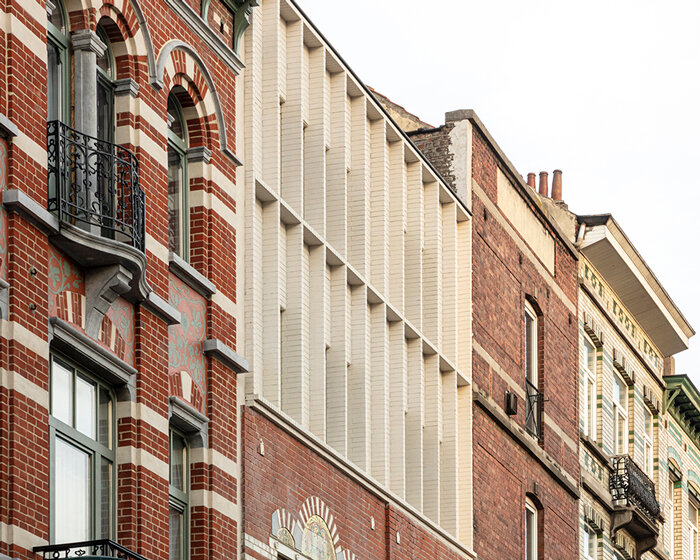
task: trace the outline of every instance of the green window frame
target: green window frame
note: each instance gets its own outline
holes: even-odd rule
[[[97,58],[96,70],[97,80],[97,98],[98,138],[107,142],[114,143],[114,137],[115,120],[114,115],[114,83],[115,61],[112,53],[111,44],[107,34],[102,24],[97,24],[96,33],[99,38],[106,46],[103,55]]]
[[[169,433],[169,560],[187,560],[189,556],[189,529],[190,521],[189,508],[190,474],[190,451],[188,439],[185,434],[176,429],[171,427]]]
[[[61,356],[51,354],[49,435],[50,475],[50,524],[49,537],[52,544],[114,537],[116,512],[115,396],[110,387],[91,375],[83,368]]]
[[[64,6],[60,0],[48,0],[46,5],[47,17],[47,120],[58,120],[70,125],[71,69],[70,42],[67,29],[68,19]]]
[[[176,96],[172,92],[168,98],[168,145],[167,149],[168,161],[168,188],[169,250],[181,257],[184,261],[189,262],[189,212],[188,193],[189,189],[187,161],[188,140],[186,122],[183,116],[182,107]]]

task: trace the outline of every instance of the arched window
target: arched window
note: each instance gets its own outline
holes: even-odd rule
[[[46,8],[47,12],[47,101],[48,121],[58,120],[66,122],[70,121],[70,45],[67,27],[67,20],[64,8],[60,0],[47,0]]]
[[[188,186],[187,163],[187,152],[188,144],[187,133],[181,105],[175,94],[171,93],[168,99],[168,196],[169,234],[169,250],[181,257],[184,261],[189,261],[189,212],[187,196]]]

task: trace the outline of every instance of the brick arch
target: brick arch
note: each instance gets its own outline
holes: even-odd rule
[[[166,75],[166,81],[170,87],[168,91],[176,94],[182,108],[189,141],[189,148],[204,146],[211,150],[215,149],[214,140],[216,136],[216,122],[215,115],[208,113],[204,104],[202,92],[195,82],[183,73],[178,73],[171,79]]]
[[[180,40],[172,40],[164,46],[158,56],[156,67],[156,79],[151,83],[154,87],[169,91],[176,85],[180,85],[191,95],[196,107],[202,125],[207,132],[210,149],[214,149],[217,137],[220,150],[237,161],[235,157],[228,147],[225,122],[220,102],[213,78],[206,65],[194,48]]]
[[[99,20],[103,17],[107,17],[118,27],[123,38],[129,49],[129,55],[135,59],[145,58],[150,82],[155,75],[156,62],[153,44],[146,20],[138,0],[61,0],[68,14],[69,30],[73,32],[82,29],[95,29]],[[137,69],[139,64],[134,64]]]

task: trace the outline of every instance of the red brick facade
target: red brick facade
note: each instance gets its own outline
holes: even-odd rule
[[[542,436],[538,445],[574,482],[578,480],[578,457],[576,444],[569,446],[560,433],[571,442],[577,442],[577,326],[575,309],[568,307],[554,287],[575,306],[577,299],[576,259],[549,223],[540,217],[542,224],[555,240],[554,276],[545,277],[530,255],[523,254],[507,225],[507,217],[498,209],[497,168],[509,172],[483,134],[475,127],[473,139],[473,180],[482,190],[475,189],[472,197],[474,221],[473,254],[473,309],[474,341],[482,350],[475,349],[473,356],[473,379],[476,391],[482,391],[500,409],[504,408],[505,391],[514,391],[513,384],[524,386],[524,311],[526,299],[531,301],[539,316],[539,385],[544,394]],[[524,558],[525,496],[530,495],[540,508],[540,558],[547,560],[577,558],[577,500],[524,446],[497,422],[486,407],[474,406],[474,466],[475,550],[481,559]],[[525,430],[525,402],[520,401],[517,415],[511,417],[514,424]],[[534,215],[540,216],[532,202],[528,202]]]
[[[190,452],[190,559],[199,560],[236,557],[238,524],[237,463],[237,368],[203,352],[203,340],[214,340],[230,350],[237,350],[236,283],[236,227],[229,217],[236,214],[236,80],[241,64],[233,50],[233,15],[220,0],[211,0],[208,16],[211,31],[204,31],[207,22],[189,23],[164,1],[65,1],[69,36],[101,24],[107,32],[115,58],[115,80],[132,79],[132,95],[116,93],[114,117],[115,139],[134,153],[138,161],[140,184],[146,199],[145,230],[146,293],[125,293],[116,300],[127,318],[119,323],[110,309],[96,337],[86,332],[85,314],[90,312],[84,284],[96,270],[71,262],[76,255],[60,251],[55,244],[63,229],[46,211],[48,186],[46,157],[47,127],[46,3],[32,0],[1,0],[0,9],[0,114],[12,124],[0,128],[0,142],[9,149],[0,151],[0,191],[25,193],[41,212],[29,219],[26,202],[0,211],[0,280],[9,283],[9,312],[1,316],[0,333],[0,555],[33,559],[32,548],[50,543],[50,432],[49,427],[50,355],[64,355],[112,388],[115,394],[115,501],[112,539],[151,560],[168,558],[168,434],[170,399],[175,396],[208,422]],[[173,349],[178,347],[171,324],[188,310],[174,302],[172,266],[168,262],[168,181],[166,105],[169,93],[177,85],[187,124],[190,148],[204,146],[212,156],[201,163],[190,162],[190,265],[216,288],[216,297],[202,296],[204,314],[197,317],[197,334],[185,349],[202,364],[196,380],[187,365],[179,368],[204,390],[185,392],[168,378]],[[100,360],[132,373],[128,384],[94,367],[95,361],[77,347],[51,340],[52,316],[89,347],[99,345]],[[71,117],[63,119],[70,125],[81,103],[74,86],[70,91]],[[60,285],[70,267],[75,268],[75,287]],[[198,19],[200,1],[192,2],[193,16]]]

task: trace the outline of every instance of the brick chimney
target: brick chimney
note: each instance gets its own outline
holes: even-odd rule
[[[558,169],[553,172],[552,192],[551,196],[553,200],[558,201],[562,201],[562,171]]]
[[[536,190],[536,175],[534,172],[530,172],[527,176],[527,183],[535,192]]]
[[[548,173],[545,171],[541,171],[539,175],[540,179],[539,180],[539,194],[546,197],[549,196],[548,187]]]

